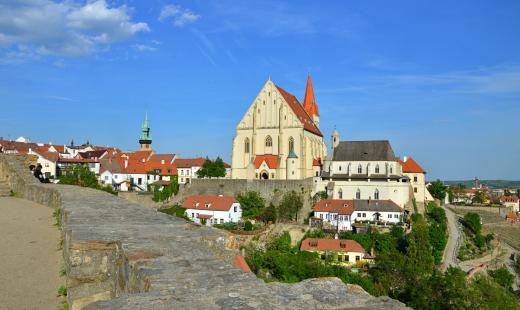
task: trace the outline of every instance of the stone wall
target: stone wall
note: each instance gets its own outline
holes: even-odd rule
[[[188,309],[310,309],[403,309],[404,304],[386,297],[372,297],[357,286],[344,284],[336,278],[313,279],[294,284],[265,283],[253,274],[243,272],[231,264],[236,252],[227,249],[234,238],[219,230],[198,226],[97,190],[61,185],[41,184],[29,174],[22,157],[0,154],[0,179],[6,179],[12,190],[26,198],[61,210],[63,242],[63,254],[66,267],[69,309],[170,309],[175,308]]]
[[[298,217],[299,221],[302,222],[312,209],[313,203],[312,197],[314,193],[314,187],[312,178],[300,180],[257,180],[235,179],[192,179],[190,184],[181,185],[179,193],[172,201],[174,203],[180,203],[187,197],[191,195],[222,195],[235,196],[241,192],[250,191],[254,191],[259,192],[262,197],[266,200],[267,204],[271,203],[278,205],[285,192],[294,191],[302,195],[304,201],[304,205]]]

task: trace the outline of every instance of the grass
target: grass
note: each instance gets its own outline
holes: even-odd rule
[[[61,285],[58,289],[58,296],[67,296],[67,288],[63,285]]]
[[[59,208],[55,208],[53,212],[53,216],[55,219],[55,223],[54,225],[60,228],[61,228],[61,209]]]
[[[167,208],[160,209],[157,211],[181,218],[188,220],[191,220],[186,216],[185,212],[186,210],[178,205],[174,205],[174,206]]]

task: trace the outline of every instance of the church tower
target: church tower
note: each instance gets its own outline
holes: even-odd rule
[[[145,117],[141,128],[141,132],[139,141],[140,145],[140,150],[143,151],[151,151],[151,144],[152,142],[150,132],[150,128],[148,122],[147,113],[145,113]]]
[[[339,145],[340,141],[340,137],[339,133],[335,128],[332,134],[331,140],[332,144],[332,153],[333,153],[335,148]]]
[[[308,77],[303,105],[304,109],[311,118],[318,128],[319,128],[319,113],[314,94],[311,77],[309,73]]]

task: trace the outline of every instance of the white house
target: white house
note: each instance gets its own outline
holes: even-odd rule
[[[505,206],[507,207],[511,207],[514,212],[519,212],[520,210],[520,200],[518,196],[514,195],[510,196],[503,196],[500,198],[500,202]]]
[[[391,200],[403,208],[410,203],[412,195],[409,177],[402,173],[401,165],[395,156],[389,141],[345,141],[339,142],[339,135],[336,130],[332,135],[334,149],[332,157],[327,159],[323,166],[321,174],[321,179],[316,185],[318,191],[323,190],[327,191],[329,197],[334,199],[379,200]]]
[[[55,152],[46,152],[42,149],[34,150],[30,148],[28,154],[38,156],[37,163],[42,165],[42,172],[47,180],[51,177],[56,177],[56,164],[59,159],[59,154]]]
[[[396,224],[402,222],[403,218],[404,212],[397,204],[390,200],[350,200],[328,199],[322,199],[314,206],[314,217],[323,221],[324,227],[341,231],[344,230],[352,230],[352,224],[356,222],[362,222],[366,221],[373,222],[381,222],[389,224]]]
[[[183,159],[181,158],[175,159],[174,164],[177,168],[178,180],[179,184],[185,184],[190,183],[191,179],[197,178],[197,172],[202,166],[207,159],[200,157],[198,158],[191,158]]]
[[[195,195],[187,198],[182,204],[182,208],[186,209],[186,215],[196,223],[209,226],[216,224],[222,224],[230,222],[236,223],[240,221],[242,213],[240,204],[234,197],[230,196]]]

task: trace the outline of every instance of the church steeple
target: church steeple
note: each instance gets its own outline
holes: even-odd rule
[[[307,113],[313,120],[316,124],[318,127],[319,125],[319,113],[314,94],[311,77],[310,74],[308,76],[304,101],[303,105],[304,109]]]
[[[145,113],[145,117],[141,128],[141,132],[139,141],[140,145],[142,151],[147,151],[151,150],[151,144],[152,142],[150,133],[150,129],[148,121],[147,113]]]

